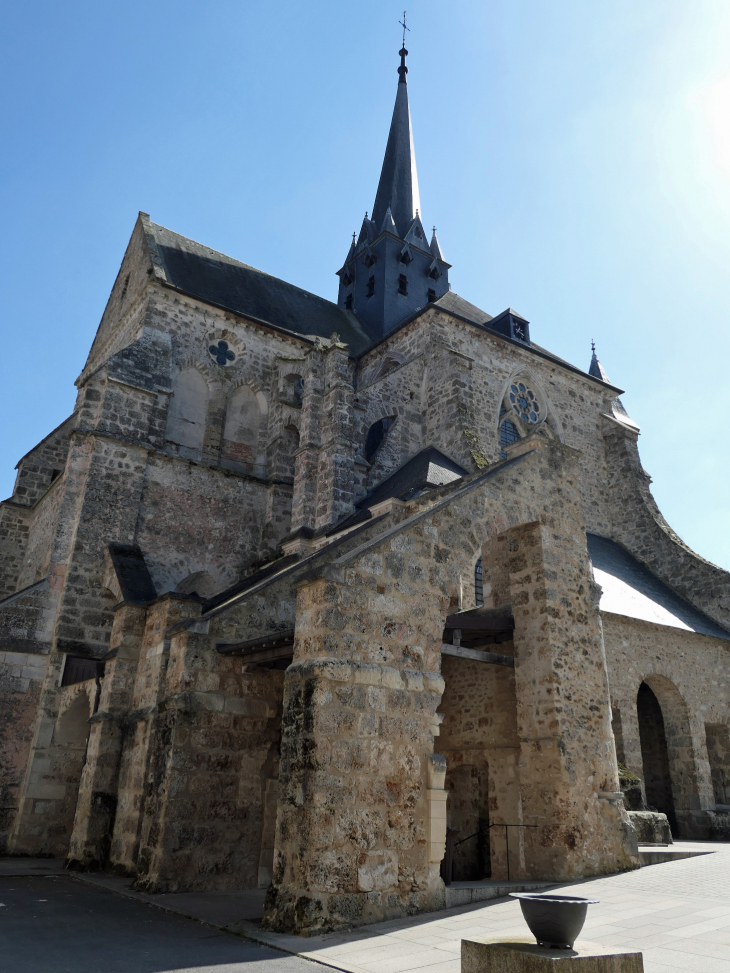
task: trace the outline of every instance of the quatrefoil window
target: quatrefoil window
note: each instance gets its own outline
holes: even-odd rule
[[[227,342],[223,340],[219,340],[216,344],[209,345],[209,352],[219,366],[225,366],[230,362],[234,361],[236,357],[235,353],[231,350]]]
[[[537,399],[533,391],[524,384],[520,382],[510,385],[509,395],[509,399],[513,409],[520,418],[527,423],[535,423],[540,421],[540,407]]]

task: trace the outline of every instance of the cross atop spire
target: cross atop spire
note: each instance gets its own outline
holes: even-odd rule
[[[407,84],[406,76],[408,72],[405,59],[408,53],[405,47],[405,36],[406,30],[410,31],[406,24],[406,12],[404,9],[403,16],[403,21],[399,21],[399,22],[403,28],[403,34],[402,47],[399,52],[401,59],[401,63],[398,69],[399,77],[399,83]]]

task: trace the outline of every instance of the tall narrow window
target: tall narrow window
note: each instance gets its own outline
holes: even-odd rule
[[[505,447],[519,440],[521,436],[515,425],[511,420],[507,419],[501,424],[500,431],[501,458],[506,460],[507,456]]]
[[[370,276],[367,283],[367,290],[366,295],[368,298],[373,296],[375,292],[375,276]]]
[[[436,298],[436,294],[435,289],[429,288],[427,292],[427,299],[429,303],[435,302]]]
[[[351,310],[353,306],[353,295],[349,293],[346,297],[345,304],[345,308]]]
[[[484,605],[483,586],[482,557],[477,560],[475,567],[474,585],[475,593],[475,607],[481,607]]]
[[[400,274],[398,280],[398,294],[408,295],[408,283],[407,278],[405,274]]]
[[[366,438],[365,449],[365,458],[370,463],[383,442],[387,433],[393,424],[395,416],[382,418],[373,424],[368,431]]]

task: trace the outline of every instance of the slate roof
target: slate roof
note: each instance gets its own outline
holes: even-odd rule
[[[289,331],[298,335],[328,338],[336,332],[354,356],[362,354],[373,343],[353,313],[331,302],[149,221],[146,226],[148,241],[156,257],[155,263],[163,272],[168,285],[188,295],[243,316],[253,318],[279,330]]]
[[[384,480],[370,493],[356,504],[356,512],[346,519],[336,525],[328,532],[328,536],[350,528],[370,518],[370,508],[388,499],[394,498],[405,501],[414,498],[426,489],[440,487],[456,481],[469,472],[452,460],[435,447],[431,446],[422,450]]]
[[[681,629],[730,641],[730,634],[701,611],[695,608],[678,595],[617,543],[595,534],[587,533],[587,541],[595,579],[603,588],[600,604],[600,610],[658,624]]]
[[[260,322],[275,329],[300,336],[329,338],[336,332],[353,357],[359,357],[381,342],[374,342],[353,313],[329,301],[145,219],[146,235],[158,273],[162,273],[168,286],[199,300]],[[419,310],[411,320],[423,314],[431,307],[436,307],[487,330],[493,317],[453,292],[449,291],[436,301]],[[582,375],[587,373],[532,342],[522,347]]]

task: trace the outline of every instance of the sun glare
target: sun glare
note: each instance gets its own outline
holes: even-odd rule
[[[724,74],[710,85],[699,92],[698,97],[709,132],[711,140],[713,165],[721,172],[724,179],[730,184],[730,66]]]

